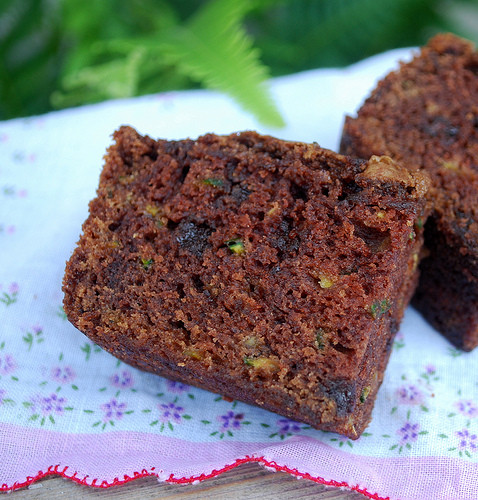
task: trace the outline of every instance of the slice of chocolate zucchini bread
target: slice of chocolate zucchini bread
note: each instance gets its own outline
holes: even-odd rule
[[[109,149],[96,198],[90,203],[90,214],[83,226],[83,234],[67,266],[64,281],[64,308],[70,321],[100,346],[131,365],[267,409],[320,428],[357,438],[367,425],[400,319],[416,285],[427,179],[422,173],[410,173],[385,157],[367,161],[351,159],[310,144],[288,142],[248,132],[224,136],[206,135],[195,141],[154,141],[125,126],[114,134],[116,143]]]
[[[401,65],[399,70],[391,73],[380,82],[354,118],[346,117],[340,152],[366,158],[373,154],[387,154],[409,169],[422,168],[427,170],[433,180],[430,195],[434,208],[425,228],[425,243],[429,256],[422,261],[420,284],[413,302],[426,318],[453,343],[464,350],[470,350],[478,345],[478,54],[471,43],[450,34],[443,34],[433,38],[411,62]]]

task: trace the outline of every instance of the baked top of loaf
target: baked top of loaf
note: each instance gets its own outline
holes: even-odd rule
[[[433,37],[411,62],[402,64],[398,70],[389,74],[381,81],[359,110],[356,118],[346,117],[340,152],[366,158],[373,154],[387,154],[409,169],[423,168],[431,175],[432,187],[428,193],[434,208],[425,229],[425,244],[430,254],[421,263],[421,279],[414,303],[430,322],[457,346],[469,351],[478,345],[478,55],[472,43],[451,34],[443,34]]]
[[[434,188],[430,191],[434,206],[434,217],[442,231],[453,234],[463,248],[463,252],[473,256],[475,262],[474,277],[478,278],[478,53],[471,42],[450,34],[440,34],[431,39],[411,62],[401,64],[400,69],[387,75],[378,85],[360,109],[356,119],[347,118],[341,149],[345,153],[367,158],[372,154],[387,154],[407,168],[424,168],[431,176]]]
[[[367,424],[393,338],[415,282],[427,180],[421,173],[411,173],[384,157],[367,161],[351,159],[311,144],[288,142],[248,132],[226,136],[206,135],[194,141],[154,141],[125,126],[114,134],[115,144],[109,149],[96,197],[90,204],[90,214],[83,226],[83,234],[67,266],[64,281],[64,307],[70,322],[101,346],[135,366],[259,405],[326,430],[334,430],[356,438]]]

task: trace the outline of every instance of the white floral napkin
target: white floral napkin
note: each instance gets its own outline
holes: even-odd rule
[[[61,282],[65,264],[77,241],[88,203],[95,194],[104,151],[111,141],[111,132],[125,123],[153,136],[171,139],[197,136],[206,132],[227,133],[249,128],[288,139],[319,142],[324,147],[337,148],[344,114],[355,110],[377,79],[412,52],[406,49],[383,54],[346,69],[313,71],[274,80],[271,87],[288,125],[283,130],[269,130],[259,126],[226,97],[207,91],[176,92],[108,103],[0,123],[0,457],[0,489],[8,492],[53,472],[85,484],[105,487],[151,473],[171,482],[188,482],[209,477],[245,461],[256,461],[276,470],[285,470],[297,476],[360,491],[372,498],[413,499],[477,499],[478,473],[478,352],[466,354],[454,349],[413,310],[408,310],[378,397],[370,426],[357,442],[326,433],[245,404],[226,401],[216,395],[135,370],[99,349],[67,322],[62,309]]]

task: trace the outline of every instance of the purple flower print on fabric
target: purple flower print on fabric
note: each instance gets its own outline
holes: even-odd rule
[[[0,295],[0,302],[1,302],[8,306],[17,302],[17,296],[19,292],[19,285],[15,282],[11,282],[7,289],[9,291],[3,291]],[[0,284],[0,292],[3,288]],[[14,226],[10,226],[13,230],[14,233]]]
[[[114,374],[110,377],[110,381],[111,385],[119,389],[125,389],[133,387],[134,383],[134,379],[132,373],[127,370],[123,370]]]
[[[2,405],[6,394],[6,391],[4,389],[0,389],[0,405]]]
[[[190,387],[190,386],[181,382],[169,380],[166,380],[166,387],[169,392],[179,394],[189,391]]]
[[[238,431],[244,426],[252,424],[250,421],[244,421],[244,413],[236,413],[230,410],[224,414],[217,417],[217,421],[219,421],[220,425],[219,429],[214,431],[210,433],[210,436],[218,436],[222,440],[226,436],[234,437],[233,431]],[[212,422],[206,421],[201,421],[206,424],[210,424]],[[267,424],[266,427],[270,427]],[[276,436],[279,433],[275,433]]]
[[[43,334],[43,328],[39,324],[31,326],[31,331],[27,331],[25,335],[21,339],[26,343],[28,347],[29,352],[35,344],[40,344],[45,340]]]
[[[3,191],[3,195],[11,197],[25,198],[27,195],[27,190],[23,188],[19,189],[15,189],[17,188],[13,186],[4,186],[2,190]]]
[[[413,424],[407,421],[401,428],[397,430],[397,434],[401,437],[400,444],[402,446],[414,442],[418,439],[419,431],[420,427],[418,423]]]
[[[31,400],[31,409],[33,413],[40,414],[44,416],[57,415],[63,415],[67,401],[66,397],[60,397],[55,393],[50,394],[52,395],[46,397],[38,395],[33,397]]]
[[[454,407],[457,409],[460,414],[469,418],[474,418],[478,416],[478,406],[471,400],[460,400],[454,403]]]
[[[2,354],[4,355],[0,355],[0,375],[8,375],[12,373],[16,370],[17,366],[16,362],[13,356],[9,354]]]
[[[476,434],[472,434],[467,428],[460,431],[456,431],[455,434],[458,438],[458,449],[463,452],[470,452],[475,453],[478,448],[478,437]]]
[[[396,395],[400,404],[409,405],[419,405],[423,404],[424,400],[424,395],[415,385],[411,384],[407,384],[397,389]]]
[[[43,410],[44,414],[51,414],[53,413],[59,415],[63,415],[66,402],[66,397],[60,397],[55,393],[53,393],[48,397],[43,398]]]
[[[105,430],[108,425],[112,426],[114,427],[116,422],[121,421],[125,415],[129,415],[135,412],[132,410],[127,411],[127,403],[123,402],[120,402],[114,397],[105,403],[100,405],[100,409],[103,413],[102,419],[95,421],[92,425],[92,427],[97,427],[99,426],[101,430]],[[97,413],[93,410],[84,410],[85,413],[93,414]]]
[[[222,423],[220,431],[224,432],[234,430],[238,430],[241,426],[241,424],[244,418],[244,414],[240,413],[237,414],[230,410],[225,414],[218,417],[218,420]]]
[[[429,364],[425,366],[425,371],[427,375],[431,375],[435,374],[436,370],[436,368],[433,364]]]
[[[412,443],[416,442],[420,436],[427,435],[428,431],[424,430],[420,430],[422,426],[418,423],[411,423],[410,418],[411,410],[408,410],[407,415],[407,420],[403,424],[396,432],[400,439],[396,443],[391,445],[389,449],[391,451],[396,450],[400,455],[404,449],[410,450],[412,447]],[[390,438],[393,436],[386,434],[381,435],[385,438]]]
[[[398,332],[395,337],[394,342],[394,347],[397,351],[405,346],[404,336],[402,332]]]
[[[113,397],[109,402],[105,403],[100,406],[101,410],[104,412],[103,419],[104,422],[110,422],[116,420],[121,420],[124,414],[127,407],[127,404],[123,402],[119,402]]]
[[[181,423],[181,418],[184,411],[184,407],[178,406],[174,403],[167,404],[163,404],[157,405],[161,413],[160,420],[165,423],[173,422],[177,424]]]
[[[174,424],[180,424],[184,420],[188,420],[193,417],[184,414],[185,408],[177,405],[175,400],[174,402],[158,404],[157,407],[159,411],[159,419],[155,420],[149,424],[153,427],[161,422],[159,427],[159,431],[162,432],[166,429],[169,429],[170,431],[174,431]]]
[[[300,424],[294,421],[289,419],[284,418],[277,420],[278,431],[278,435],[283,436],[299,433],[301,430]]]
[[[69,366],[56,366],[51,368],[50,374],[50,378],[54,381],[61,384],[68,384],[74,381],[76,377],[75,371]]]

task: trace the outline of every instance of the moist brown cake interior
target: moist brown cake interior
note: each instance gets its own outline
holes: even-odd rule
[[[90,204],[90,213],[77,248],[68,263],[64,280],[64,307],[70,321],[100,346],[134,366],[257,405],[324,430],[332,430],[356,439],[367,425],[400,319],[416,284],[427,180],[421,173],[411,173],[385,158],[373,158],[369,162],[347,158],[314,145],[288,142],[248,132],[223,137],[209,134],[194,141],[154,141],[125,126],[114,134],[115,144],[109,149],[96,198]]]
[[[434,185],[429,194],[435,208],[425,229],[425,242],[429,255],[421,264],[421,280],[414,302],[427,319],[456,345],[468,351],[478,345],[478,54],[471,43],[450,34],[442,34],[433,38],[410,63],[402,64],[399,70],[391,73],[382,80],[359,110],[356,118],[346,117],[340,152],[366,158],[373,154],[387,154],[409,169],[424,168],[431,176]]]

